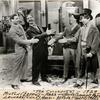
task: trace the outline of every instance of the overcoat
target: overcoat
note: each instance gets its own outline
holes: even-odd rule
[[[26,73],[28,64],[28,56],[27,47],[25,41],[22,41],[26,39],[25,32],[21,25],[12,25],[9,31],[9,34],[7,36],[13,40],[15,41],[15,56],[13,60],[12,61],[12,69],[11,69],[9,74],[8,75],[9,77],[7,78],[12,80],[9,82],[13,82],[11,84],[15,85],[19,85],[20,84],[20,80],[23,79],[27,78],[26,77]]]
[[[96,26],[91,23],[91,24],[89,28],[88,33],[86,40],[86,48],[90,48],[89,54],[90,53],[94,54],[93,55],[92,60],[90,66],[95,72],[99,66],[98,65],[97,53],[99,45],[99,32]],[[82,46],[81,48],[82,33],[82,26],[79,31],[77,33],[75,37],[74,39],[73,37],[73,40],[78,41],[77,51],[76,60],[76,67],[79,68],[80,68],[81,60],[81,50]]]

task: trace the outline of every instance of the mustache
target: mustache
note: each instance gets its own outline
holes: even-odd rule
[[[29,22],[34,21],[33,19],[30,19],[28,20]]]

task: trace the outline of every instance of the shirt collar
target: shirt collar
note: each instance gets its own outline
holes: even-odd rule
[[[88,23],[83,26],[85,27],[89,27],[91,25],[92,21],[89,21]]]

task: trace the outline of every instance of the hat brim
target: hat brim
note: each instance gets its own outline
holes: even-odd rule
[[[87,13],[81,13],[78,15],[83,16]]]
[[[79,19],[80,17],[80,15],[78,14],[71,14],[73,15],[75,19]]]
[[[76,19],[80,17],[80,14],[78,13],[71,13],[69,14],[73,15]]]
[[[81,13],[80,16],[82,16],[86,15],[90,16],[90,18],[92,21],[93,17],[91,14]]]

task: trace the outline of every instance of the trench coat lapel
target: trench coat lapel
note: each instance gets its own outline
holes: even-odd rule
[[[18,27],[13,26],[14,30],[16,30],[16,34],[20,36],[24,36],[25,39],[27,39],[25,33],[24,29],[20,26],[22,25],[18,25]]]

